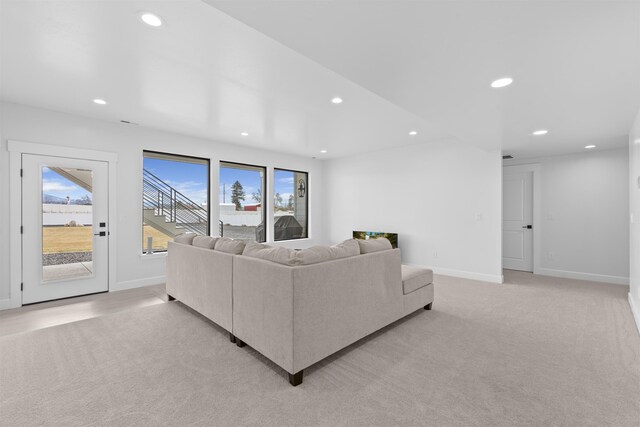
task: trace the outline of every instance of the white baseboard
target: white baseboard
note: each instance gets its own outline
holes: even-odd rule
[[[12,299],[8,298],[6,299],[0,299],[0,310],[4,310],[13,308],[17,308],[16,307],[13,303],[12,305]]]
[[[460,270],[443,268],[435,267],[425,267],[432,270],[436,274],[468,279],[488,282],[495,283],[504,283],[504,275],[492,275],[483,273],[471,272]]]
[[[111,291],[116,291],[136,288],[153,285],[162,284],[166,282],[166,276],[155,276],[155,277],[119,282],[113,287],[108,290]]]
[[[555,277],[583,280],[597,282],[601,282],[622,285],[629,285],[629,277],[618,276],[602,275],[598,274],[577,272],[544,268],[540,268],[534,272],[536,274]]]
[[[636,303],[631,293],[628,293],[628,299],[631,310],[632,313],[639,333],[640,333],[640,302]]]

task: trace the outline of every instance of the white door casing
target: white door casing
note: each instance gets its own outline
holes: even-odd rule
[[[533,173],[529,171],[523,172],[504,172],[503,179],[503,268],[532,272],[534,268],[533,249]]]
[[[109,289],[109,208],[108,204],[109,196],[108,162],[39,155],[22,154],[22,222],[23,226],[22,245],[22,270],[23,286],[22,303],[25,304],[105,291]],[[59,170],[69,170],[85,176],[90,189],[92,204],[88,214],[84,214],[84,222],[88,225],[82,230],[92,244],[91,261],[83,263],[75,262],[60,265],[43,267],[43,197],[44,191],[43,172],[46,168],[59,168]],[[75,230],[63,227],[57,230],[62,233]]]

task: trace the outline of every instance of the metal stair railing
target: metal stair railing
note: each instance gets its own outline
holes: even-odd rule
[[[208,235],[208,214],[207,210],[203,208],[147,170],[143,168],[143,209],[153,209],[155,215],[164,216],[166,222],[170,222],[175,223],[177,227],[203,235]]]

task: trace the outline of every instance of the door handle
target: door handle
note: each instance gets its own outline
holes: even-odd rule
[[[525,225],[527,226],[522,226],[523,229],[532,229],[532,225]]]
[[[102,231],[98,233],[94,233],[94,236],[98,236],[102,237],[106,236],[106,232],[104,231]]]

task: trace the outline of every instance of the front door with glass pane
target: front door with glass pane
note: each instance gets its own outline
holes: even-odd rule
[[[22,161],[23,174],[22,187],[23,258],[23,304],[107,291],[108,287],[108,168],[106,162],[87,160],[23,154]]]

